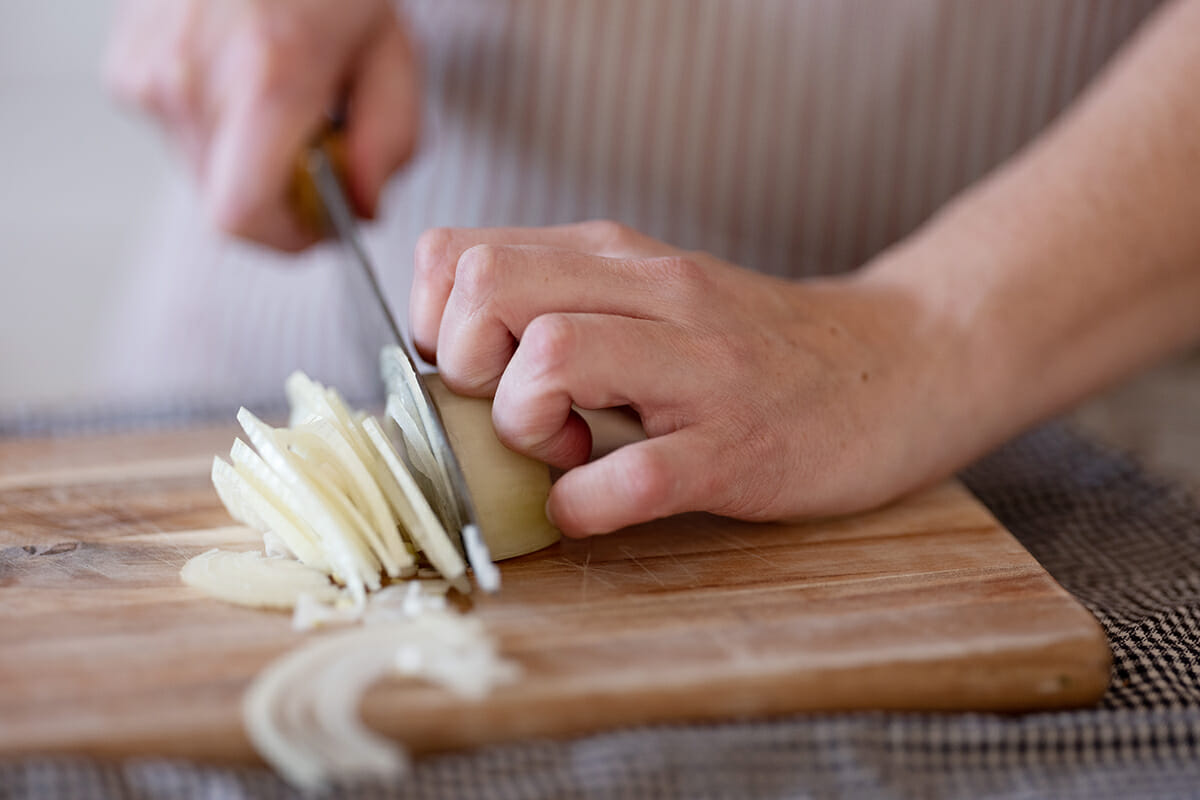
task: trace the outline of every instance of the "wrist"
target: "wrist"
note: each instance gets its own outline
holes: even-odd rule
[[[1024,428],[1031,421],[1021,392],[1017,391],[1025,371],[1022,336],[995,313],[996,289],[983,265],[966,262],[986,257],[986,248],[956,248],[943,239],[935,242],[918,236],[886,251],[864,267],[854,279],[861,287],[886,296],[888,304],[906,309],[903,325],[893,329],[896,357],[909,378],[916,407],[912,416],[923,424],[915,433],[931,474],[946,475],[966,465]]]

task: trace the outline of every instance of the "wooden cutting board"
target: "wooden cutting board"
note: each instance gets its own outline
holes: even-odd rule
[[[873,514],[810,524],[754,525],[701,515],[684,516],[585,541],[568,541],[503,565],[503,592],[472,601],[507,653],[524,667],[525,679],[478,704],[465,703],[436,688],[397,683],[373,688],[364,706],[371,724],[423,751],[540,736],[556,736],[648,722],[721,719],[812,710],[867,709],[1039,710],[1093,703],[1107,687],[1110,655],[1100,627],[967,492],[951,482]],[[222,761],[254,760],[238,716],[241,693],[259,669],[306,637],[290,632],[288,615],[237,608],[207,599],[179,582],[178,571],[188,557],[213,547],[257,549],[259,538],[227,517],[208,481],[211,456],[228,450],[235,429],[226,427],[161,434],[53,440],[0,440],[0,756],[50,751],[112,756],[156,754]]]

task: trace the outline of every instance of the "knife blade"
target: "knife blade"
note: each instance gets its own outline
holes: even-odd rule
[[[398,347],[415,379],[414,401],[421,404],[430,447],[446,472],[461,528],[453,530],[479,584],[486,592],[499,589],[499,575],[480,530],[477,514],[464,474],[452,447],[441,416],[431,397],[427,383],[417,366],[416,359],[405,341],[383,294],[375,271],[360,234],[359,228],[334,162],[333,146],[327,134],[310,147],[306,155],[305,169],[315,189],[328,231],[341,243],[348,257],[349,268],[368,299],[364,302],[376,309],[383,340]],[[446,520],[447,527],[453,529],[450,520]]]

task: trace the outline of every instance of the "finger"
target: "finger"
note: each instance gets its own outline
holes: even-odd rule
[[[288,250],[297,250],[316,239],[304,229],[287,202],[287,192],[293,173],[295,159],[323,121],[335,92],[334,72],[305,70],[301,40],[264,41],[253,25],[227,45],[220,78],[214,86],[214,96],[221,98],[203,187],[209,214],[220,228],[235,235]]]
[[[617,223],[606,221],[592,221],[573,224],[535,228],[445,228],[428,230],[419,238],[414,255],[414,280],[410,301],[410,318],[414,332],[425,331],[426,337],[418,339],[418,346],[426,358],[432,358],[441,313],[454,283],[457,265],[464,252],[478,245],[537,246],[575,251],[612,258],[655,258],[679,253],[676,249]]]
[[[379,196],[388,178],[410,158],[415,147],[418,127],[419,105],[416,62],[413,47],[399,25],[393,22],[377,38],[362,57],[353,76],[348,100],[347,149],[349,194],[357,212],[370,219],[375,216]]]
[[[208,213],[219,228],[231,234],[286,250],[299,250],[315,241],[315,237],[304,230],[287,202],[287,190],[296,156],[312,134],[320,114],[310,104],[286,98],[245,97],[227,108],[214,134],[204,184]]]
[[[547,505],[547,513],[553,523],[565,534],[576,537],[605,533],[643,522],[688,511],[707,510],[720,491],[718,472],[711,467],[718,455],[712,442],[698,425],[622,447],[598,460],[569,470],[553,485]]]
[[[489,394],[528,323],[542,314],[556,312],[602,313],[648,319],[682,319],[711,300],[701,270],[680,258],[616,259],[542,247],[486,246],[471,248],[460,257],[453,285],[443,308],[425,309],[425,318],[414,321],[413,336],[422,349],[437,352],[439,366],[449,385],[462,394]]]
[[[661,408],[677,397],[688,394],[678,365],[695,363],[678,340],[680,334],[665,323],[600,314],[545,314],[529,324],[513,358],[498,381],[493,408],[493,424],[501,441],[509,447],[566,470],[586,462],[591,450],[591,432],[571,408],[597,409],[624,406]]]

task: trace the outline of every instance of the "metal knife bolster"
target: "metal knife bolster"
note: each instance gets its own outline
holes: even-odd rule
[[[375,273],[358,232],[358,225],[330,156],[325,147],[319,144],[310,149],[307,160],[307,170],[315,186],[326,216],[329,229],[349,248],[356,266],[374,298],[389,334],[412,367],[420,393],[420,401],[430,413],[429,418],[435,423],[427,433],[432,448],[442,457],[463,525],[461,530],[454,531],[477,576],[494,570],[485,546],[481,549],[477,514],[462,469],[450,443],[441,415],[433,401],[426,382],[417,367],[415,358],[405,342],[385,300]],[[486,557],[488,562],[476,564]]]

